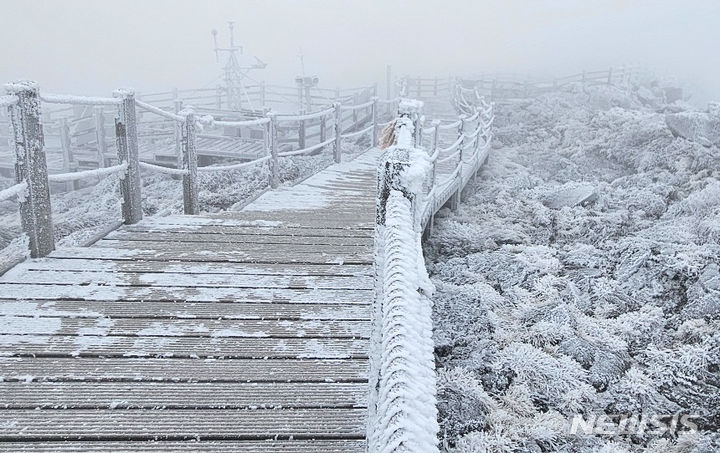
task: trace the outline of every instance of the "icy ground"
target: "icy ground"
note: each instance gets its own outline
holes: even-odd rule
[[[51,194],[53,219],[56,243],[61,246],[83,245],[108,226],[121,219],[119,190],[117,176],[111,176],[101,181],[97,185],[74,192]],[[199,173],[199,196],[201,212],[239,209],[267,188],[269,176],[267,163],[238,170]],[[167,175],[142,170],[142,203],[145,216],[162,216],[183,213],[182,181]],[[26,241],[21,233],[17,201],[0,201],[0,270],[17,257],[27,253]],[[316,173],[332,163],[332,150],[330,146],[317,155],[280,158],[280,178],[282,184],[294,184]],[[344,160],[351,159],[367,148],[368,144],[361,141],[343,142]],[[0,176],[0,189],[11,186],[14,182]]]
[[[646,87],[629,94],[611,87],[574,88],[519,105],[497,108],[496,149],[456,215],[443,210],[425,250],[430,275],[436,286],[434,313],[441,438],[445,450],[457,452],[486,452],[595,451],[720,452],[720,149],[673,136],[665,123],[664,112],[682,110],[683,105],[663,106],[661,99],[650,99]],[[694,434],[681,429],[679,436],[655,432],[636,435],[589,434],[569,435],[569,425],[574,414],[651,416],[677,413],[694,415],[699,431]]]

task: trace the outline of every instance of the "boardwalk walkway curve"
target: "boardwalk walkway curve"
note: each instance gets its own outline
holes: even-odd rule
[[[0,277],[0,451],[96,451],[117,450],[357,452],[366,451],[434,451],[436,435],[429,286],[421,260],[420,236],[432,226],[433,216],[443,205],[458,206],[463,188],[487,158],[491,136],[492,106],[482,103],[456,121],[423,127],[422,102],[392,100],[400,116],[382,125],[376,116],[378,101],[296,116],[304,121],[346,110],[371,109],[370,122],[349,132],[337,127],[335,135],[307,148],[334,146],[337,163],[295,186],[270,190],[240,211],[198,215],[193,150],[197,121],[191,110],[179,113],[184,161],[178,172],[183,177],[186,215],[140,219],[137,146],[132,126],[135,102],[127,90],[115,98],[84,100],[117,105],[119,164],[102,171],[123,173],[123,225],[91,246],[54,249],[46,171],[43,175],[42,125],[36,107],[39,94],[35,85],[24,83],[11,86],[9,95],[0,99],[11,111],[20,166],[17,189],[7,196],[25,195],[21,205],[34,259],[23,262]],[[383,153],[374,146],[353,160],[341,163],[340,137],[370,133],[375,146],[381,128],[388,125],[395,135],[394,145]],[[273,144],[274,116],[252,123],[268,127],[268,158],[270,165],[282,156]],[[55,97],[56,102],[80,101],[70,97]]]

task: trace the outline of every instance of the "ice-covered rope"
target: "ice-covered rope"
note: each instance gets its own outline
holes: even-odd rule
[[[339,108],[343,111],[351,111],[369,107],[373,105],[374,104],[374,100],[372,100],[367,102],[355,105],[345,105]]]
[[[197,172],[209,172],[224,171],[241,169],[247,167],[262,163],[268,161],[272,156],[265,156],[255,160],[236,164],[221,166],[212,166],[198,167]]]
[[[40,94],[40,98],[43,102],[55,104],[87,105],[118,105],[122,102],[122,98],[115,98],[95,97],[68,95],[46,94]]]
[[[380,229],[382,261],[382,305],[380,309],[382,338],[380,351],[376,425],[369,440],[369,451],[380,452],[434,453],[438,451],[436,435],[438,431],[434,361],[434,346],[432,338],[432,319],[430,295],[421,293],[431,287],[425,272],[419,233],[414,230],[413,212],[411,204],[401,191],[391,190],[385,206],[386,223]]]
[[[341,138],[347,139],[350,138],[356,137],[371,131],[374,127],[374,125],[371,125],[359,131],[343,134],[341,134]]]
[[[276,117],[278,121],[297,121],[308,120],[318,118],[329,115],[335,112],[335,108],[333,107],[324,110],[312,113],[305,114],[299,115],[277,115]]]
[[[173,175],[185,175],[189,173],[187,169],[179,169],[171,168],[163,166],[156,165],[140,161],[139,166],[148,170],[161,173]]]
[[[56,174],[48,175],[48,180],[51,182],[68,182],[93,178],[98,178],[118,173],[124,172],[127,168],[127,163],[122,163],[117,165],[108,167],[69,173]]]
[[[182,123],[185,121],[185,117],[171,112],[166,111],[152,105],[136,99],[135,102],[137,106],[145,110],[165,118]]]
[[[278,157],[286,157],[304,154],[306,154],[323,147],[326,146],[335,141],[335,136],[325,141],[312,146],[297,150],[290,151],[281,153],[278,153]]]
[[[4,201],[16,196],[23,199],[26,193],[27,185],[25,181],[23,181],[0,191],[0,201]]]

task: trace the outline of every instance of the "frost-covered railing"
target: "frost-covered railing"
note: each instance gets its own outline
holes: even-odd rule
[[[425,270],[421,244],[422,235],[431,226],[434,214],[449,201],[452,207],[456,209],[463,188],[487,159],[492,133],[492,105],[483,104],[470,114],[448,124],[433,122],[431,127],[423,128],[422,101],[402,100],[398,108],[398,116],[384,133],[383,142],[390,142],[381,159],[378,175],[378,192],[375,264],[377,276],[371,343],[371,385],[368,442],[370,452],[437,452],[437,415],[430,297],[433,289]],[[423,147],[423,135],[433,135],[427,147]],[[451,134],[446,143],[441,140],[441,132]]]
[[[0,106],[8,109],[12,132],[11,140],[15,151],[15,176],[17,184],[0,191],[0,201],[16,197],[19,201],[22,226],[29,238],[31,257],[42,257],[55,250],[50,201],[50,182],[73,182],[119,174],[122,199],[122,216],[124,224],[132,224],[142,220],[140,169],[180,176],[182,180],[184,213],[189,214],[199,213],[198,172],[219,172],[238,169],[267,162],[269,166],[269,187],[276,188],[279,184],[279,158],[309,154],[328,146],[334,146],[334,161],[342,161],[341,139],[368,136],[370,146],[376,146],[379,126],[378,97],[355,105],[347,105],[337,102],[329,108],[316,112],[288,116],[267,111],[262,117],[245,120],[231,120],[217,119],[211,115],[199,115],[190,106],[174,113],[136,99],[133,90],[117,90],[112,98],[41,94],[33,81],[22,81],[6,85],[7,96],[0,96]],[[115,120],[115,136],[118,164],[89,170],[48,175],[42,119],[41,102],[77,106],[111,106],[117,109]],[[248,161],[227,165],[198,166],[198,138],[203,130],[219,127],[237,131],[238,137],[240,129],[258,128],[262,129],[264,154]],[[176,146],[179,156],[177,169],[140,161],[138,138],[138,113],[136,109],[144,110],[174,124],[176,133]],[[278,131],[285,124],[300,125],[300,149],[281,152]],[[305,124],[316,121],[319,125],[319,143],[308,145],[305,138]]]

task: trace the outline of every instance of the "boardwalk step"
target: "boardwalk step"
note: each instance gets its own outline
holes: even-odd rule
[[[153,453],[170,451],[177,452],[235,453],[239,452],[248,453],[362,453],[366,451],[366,445],[364,440],[336,440],[315,439],[311,440],[296,440],[224,441],[203,441],[191,440],[182,442],[164,441],[118,441],[64,442],[15,442],[0,444],[0,449],[19,453],[32,452],[46,452],[51,453],[76,452],[80,451],[88,453],[101,452],[120,452]]]
[[[280,438],[364,438],[366,409],[265,409],[249,410],[245,409],[227,410],[213,409],[197,410],[0,410],[0,441],[41,440],[113,440],[119,438],[139,440],[170,439],[245,439],[253,440]]]
[[[69,356],[136,357],[170,357],[191,358],[195,357],[236,358],[366,358],[368,353],[368,341],[363,339],[339,339],[327,338],[309,339],[287,338],[250,338],[216,337],[212,338],[180,337],[93,336],[38,335],[0,335],[0,355],[11,356]]]
[[[201,408],[275,408],[366,407],[368,387],[365,383],[187,383],[165,382],[134,382],[121,385],[115,382],[1,382],[0,387],[0,408],[21,409],[51,408],[60,409],[125,409],[182,408],[186,409]]]
[[[214,319],[204,320],[136,318],[129,319],[93,318],[63,318],[0,316],[0,335],[47,335],[49,329],[54,328],[52,335],[84,336],[89,335],[163,337],[195,337],[214,338],[218,337],[249,338],[271,337],[276,338],[296,338],[316,337],[339,338],[368,338],[370,333],[370,321],[305,320],[301,321],[255,320],[220,320]]]
[[[277,359],[219,359],[105,358],[82,357],[78,358],[61,358],[0,357],[0,375],[3,381],[41,381],[45,380],[60,381],[127,381],[131,382],[154,381],[181,382],[189,381],[204,382],[332,382],[340,381],[367,382],[368,369],[369,365],[367,359],[311,359],[299,360]]]
[[[363,247],[372,246],[374,237],[340,236],[330,236],[318,235],[312,236],[295,234],[291,235],[260,235],[208,232],[143,232],[135,230],[133,231],[116,231],[106,236],[106,240],[121,240],[126,241],[149,242],[203,243],[224,243],[238,244],[238,247],[247,247],[252,244],[266,247],[273,245],[284,247],[291,244],[321,246],[326,245]],[[136,246],[142,247],[141,243]]]
[[[357,304],[325,303],[255,303],[203,301],[197,302],[173,301],[158,302],[148,301],[87,301],[81,300],[0,300],[0,314],[39,317],[53,317],[126,318],[219,319],[274,319],[281,320],[304,319],[333,320],[370,320],[370,306]]]

